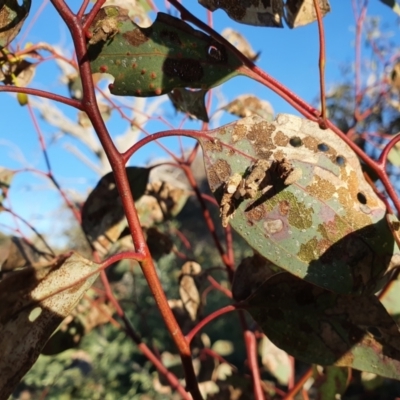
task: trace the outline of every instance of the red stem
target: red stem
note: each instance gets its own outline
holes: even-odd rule
[[[140,336],[136,331],[117,300],[114,296],[107,277],[104,270],[101,273],[101,279],[103,283],[107,297],[114,306],[118,315],[123,321],[125,326],[125,330],[127,334],[136,344],[145,356],[152,362],[155,367],[168,381],[172,388],[173,388],[181,395],[184,400],[190,400],[191,396],[186,392],[184,388],[180,383],[176,376],[165,367],[160,360],[142,340]]]
[[[126,172],[124,156],[118,152],[106,128],[97,104],[90,66],[86,50],[85,34],[81,19],[75,16],[63,0],[52,0],[52,3],[70,30],[75,49],[82,81],[83,96],[82,105],[92,124],[105,151],[115,177],[116,184],[122,203],[136,251],[145,257],[140,263],[142,270],[160,312],[169,332],[177,347],[181,358],[186,380],[187,389],[196,400],[202,399],[192,362],[190,348],[170,308],[156,271],[151,255],[147,246],[135,206]]]
[[[40,97],[47,98],[70,106],[78,109],[82,111],[84,110],[83,104],[79,101],[62,96],[49,92],[31,88],[24,87],[26,88],[11,86],[0,86],[0,92],[5,92],[22,93],[34,95]]]
[[[256,339],[254,333],[247,329],[244,333],[244,338],[246,346],[247,358],[248,362],[248,366],[250,370],[253,382],[253,386],[254,398],[257,400],[265,400],[264,392],[262,388],[260,374],[257,357],[257,344]]]
[[[311,366],[303,375],[290,391],[289,391],[283,399],[284,400],[293,400],[294,396],[300,391],[308,379],[312,376],[313,372],[313,370]]]
[[[314,0],[314,5],[316,12],[318,25],[319,39],[319,63],[320,85],[320,92],[321,110],[321,114],[322,124],[319,126],[324,129],[326,128],[326,105],[325,82],[325,59],[326,61],[325,52],[325,43],[323,22],[318,0]]]
[[[197,324],[186,336],[187,341],[190,343],[193,339],[196,334],[205,326],[212,321],[220,316],[229,312],[236,311],[238,306],[234,305],[229,305],[215,311],[204,318],[204,319],[197,323]]]

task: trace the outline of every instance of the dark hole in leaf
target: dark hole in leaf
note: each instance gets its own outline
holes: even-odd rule
[[[293,136],[295,137],[290,138],[289,142],[291,146],[295,147],[299,147],[303,144],[301,138],[297,136]]]
[[[345,158],[342,156],[337,156],[336,159],[336,164],[340,166],[343,166],[345,163]]]
[[[382,335],[379,329],[375,327],[371,326],[373,327],[369,327],[368,326],[367,331],[370,333],[374,336],[379,338],[379,337],[383,336]]]
[[[318,144],[318,150],[319,150],[323,152],[325,152],[329,150],[329,146],[328,145],[324,143],[322,143]]]
[[[357,198],[360,203],[364,205],[367,204],[367,199],[365,195],[361,192],[358,192],[357,194]]]

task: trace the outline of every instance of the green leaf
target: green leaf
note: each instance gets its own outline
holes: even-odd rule
[[[350,378],[350,372],[349,368],[345,368],[330,366],[323,368],[319,366],[314,366],[314,372],[313,376],[315,381],[313,387],[317,390],[318,394],[316,399],[321,400],[329,400],[338,398],[346,391]],[[324,371],[319,371],[322,369]]]
[[[341,295],[316,287],[285,272],[273,276],[268,280],[251,296],[245,302],[247,309],[272,342],[299,360],[324,366],[333,365],[352,368],[377,374],[392,379],[400,379],[400,332],[396,324],[379,301],[374,295],[364,296]]]
[[[172,92],[168,93],[168,96],[176,110],[178,110],[188,114],[188,117],[198,119],[205,122],[209,122],[209,120],[205,103],[205,97],[208,91],[202,89],[195,91],[184,88],[175,88]]]
[[[8,45],[17,35],[21,29],[24,21],[28,16],[31,5],[31,0],[24,0],[20,6],[17,0],[3,0],[0,6],[0,49]]]
[[[199,139],[203,149],[207,176],[211,189],[219,203],[223,225],[230,224],[248,243],[251,247],[274,264],[311,283],[339,293],[375,293],[389,277],[389,272],[400,263],[400,252],[386,220],[386,207],[365,180],[357,157],[349,147],[330,130],[321,130],[315,122],[280,113],[274,122],[269,122],[257,116],[248,117],[217,129]]]
[[[101,179],[88,197],[82,209],[82,228],[87,236],[93,243],[96,248],[101,254],[108,251],[113,243],[118,239],[127,225],[121,200],[115,182],[114,174],[111,172],[101,178]],[[127,167],[126,171],[128,178],[130,187],[134,200],[138,200],[145,192],[150,170],[148,168],[136,167]]]
[[[91,27],[92,37],[88,43],[88,52],[93,73],[98,72],[111,74],[115,78],[114,83],[110,85],[111,94],[126,96],[155,96],[170,92],[175,88],[184,87],[207,89],[218,85],[240,73],[239,68],[243,65],[225,46],[217,42],[203,32],[194,29],[184,21],[163,13],[158,13],[157,18],[151,27],[142,28],[131,21],[126,10],[116,7],[106,7],[101,9]]]

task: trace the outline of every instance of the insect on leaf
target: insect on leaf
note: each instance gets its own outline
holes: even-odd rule
[[[209,132],[207,136],[199,139],[203,148],[207,177],[211,188],[220,205],[223,226],[230,224],[255,250],[274,264],[311,283],[339,293],[351,293],[376,292],[388,278],[392,269],[400,264],[400,252],[386,219],[386,207],[365,180],[357,157],[351,149],[330,130],[321,130],[315,122],[280,113],[274,122],[269,122],[257,116],[251,116]]]
[[[105,7],[100,10],[91,27],[92,38],[88,41],[88,53],[91,63],[92,73],[98,72],[111,74],[115,78],[114,83],[110,85],[111,94],[126,96],[139,96],[146,97],[155,96],[170,92],[175,88],[184,87],[206,89],[219,85],[225,81],[240,73],[239,69],[243,64],[225,46],[217,42],[203,32],[196,30],[182,20],[160,12],[152,26],[143,28],[131,21],[126,10],[116,7]]]
[[[308,363],[314,363],[325,366],[332,365],[352,368],[377,374],[392,379],[400,379],[400,332],[397,326],[375,295],[361,296],[336,294],[310,284],[287,273],[282,273],[271,277],[251,296],[245,302],[248,310],[270,340],[276,345],[298,359]]]

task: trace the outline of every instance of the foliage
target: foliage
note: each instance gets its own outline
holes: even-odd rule
[[[195,16],[177,0],[167,1],[181,16],[158,12],[153,23],[147,13],[157,10],[152,1],[83,1],[78,11],[72,11],[64,0],[50,1],[70,32],[74,47],[74,57],[44,42],[27,43],[24,49],[13,44],[30,11],[31,1],[7,1],[0,5],[0,92],[17,93],[17,101],[29,111],[45,163],[45,169],[0,167],[0,211],[17,220],[14,235],[0,235],[0,338],[0,398],[59,399],[267,399],[292,398],[302,391],[305,399],[358,398],[363,395],[399,396],[400,342],[397,274],[400,263],[400,200],[392,183],[399,162],[399,64],[376,19],[366,19],[367,2],[353,0],[356,18],[356,70],[326,94],[324,76],[326,58],[322,16],[331,11],[327,0],[255,2],[198,0],[211,14],[220,7],[235,21],[260,27],[282,27],[284,20],[290,28],[312,23],[318,26],[320,45],[320,111],[310,106],[256,65],[259,54],[254,52],[242,33],[229,28],[220,34]],[[54,224],[47,236],[15,211],[11,195],[16,178],[26,173],[43,175],[54,187],[64,202],[60,215],[69,210],[74,222]],[[95,170],[97,182],[89,194],[77,195],[64,189],[53,170],[51,145],[58,137],[46,138],[36,114],[80,144],[71,151]],[[217,86],[244,76],[269,88],[303,115],[275,114],[270,103],[247,92],[212,111],[211,100]],[[36,69],[54,59],[62,72],[68,96],[30,87]],[[139,167],[138,153],[154,142],[170,156]],[[360,53],[363,26],[373,57],[369,60],[370,74],[363,80]],[[171,121],[155,113],[164,98],[181,119],[178,130]],[[172,136],[196,140],[178,153],[159,140]],[[39,102],[39,97],[74,108],[75,122],[52,103]],[[112,134],[114,119],[124,120],[129,127],[123,135]],[[235,120],[210,129],[220,111]],[[65,243],[48,242],[57,229],[64,230]],[[17,223],[24,223],[35,234],[29,238]],[[181,129],[188,119],[201,130]],[[155,119],[169,130],[153,129]],[[397,2],[381,1],[397,12]]]

